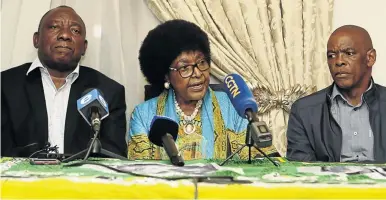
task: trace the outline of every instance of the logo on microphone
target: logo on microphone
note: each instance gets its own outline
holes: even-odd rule
[[[239,96],[240,92],[239,88],[236,83],[233,77],[234,76],[227,76],[224,81],[225,81],[226,85],[230,92],[230,93],[234,99],[238,94]]]
[[[92,98],[92,95],[91,94],[87,94],[87,95],[83,97],[80,101],[81,104],[83,105],[87,103],[89,103]]]
[[[107,104],[103,97],[100,95],[98,97],[101,103],[104,107],[107,107]]]

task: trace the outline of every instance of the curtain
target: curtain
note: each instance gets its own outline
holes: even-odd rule
[[[243,76],[250,86],[259,105],[259,114],[262,120],[266,121],[273,135],[273,143],[283,157],[286,152],[286,131],[289,111],[292,103],[297,99],[325,87],[332,82],[326,62],[326,46],[331,30],[333,7],[333,0],[183,0],[147,0],[147,5],[161,22],[172,19],[184,19],[195,23],[208,33],[211,44],[213,66],[211,74],[221,80],[227,73],[237,73]]]
[[[144,97],[144,86],[146,83],[140,70],[138,58],[138,51],[142,41],[149,30],[159,24],[159,20],[153,15],[146,5],[144,1],[134,0],[2,0],[2,7],[1,54],[1,69],[4,70],[28,62],[32,62],[37,56],[37,50],[33,47],[32,38],[33,34],[37,29],[39,21],[45,12],[52,8],[62,5],[66,5],[72,7],[80,16],[85,22],[87,31],[88,47],[86,54],[81,60],[81,64],[96,69],[125,86],[126,91],[127,115],[130,115],[135,106],[143,101]]]

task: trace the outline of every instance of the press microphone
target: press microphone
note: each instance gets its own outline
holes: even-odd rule
[[[173,120],[167,117],[163,116],[154,116],[152,120],[151,125],[150,131],[148,137],[151,142],[156,145],[164,148],[172,164],[176,166],[184,166],[184,161],[182,157],[179,153],[175,143],[176,138],[177,140],[178,130],[178,124]]]
[[[240,116],[247,119],[249,121],[250,125],[252,139],[253,139],[257,146],[264,148],[272,145],[272,135],[269,130],[265,122],[258,120],[257,114],[258,106],[256,101],[251,91],[241,76],[237,74],[228,74],[224,79],[224,85],[226,89],[226,92],[232,104],[236,110],[239,115]]]
[[[93,129],[94,131],[98,131],[99,132],[101,124],[101,121],[109,115],[108,105],[107,104],[103,97],[103,94],[99,90],[95,88],[91,88],[84,91],[81,98],[77,100],[77,108],[79,112],[86,121]]]
[[[248,119],[248,121],[252,121],[253,119],[253,113],[256,113],[258,109],[258,106],[254,97],[251,91],[241,76],[237,74],[228,74],[224,79],[224,85],[226,89],[226,92],[232,104],[236,110],[239,115],[240,116],[244,118]]]

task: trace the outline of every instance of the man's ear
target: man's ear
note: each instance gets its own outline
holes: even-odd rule
[[[371,67],[375,64],[376,60],[376,50],[374,49],[370,49],[367,53],[367,66],[370,67]]]
[[[39,33],[37,32],[36,31],[33,35],[33,44],[35,48],[38,48],[39,40]]]
[[[83,51],[82,56],[84,56],[86,52],[88,46],[88,42],[89,41],[85,40],[84,45],[84,53]]]

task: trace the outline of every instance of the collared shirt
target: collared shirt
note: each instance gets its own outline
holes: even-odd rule
[[[79,63],[73,72],[69,74],[66,78],[64,85],[58,89],[56,87],[52,80],[47,68],[44,67],[38,57],[34,61],[31,65],[26,75],[28,76],[29,73],[37,68],[39,68],[41,75],[47,111],[48,121],[48,142],[53,146],[57,145],[59,153],[64,153],[64,140],[65,122],[68,103],[71,86],[74,81],[78,78],[79,74]]]
[[[364,99],[362,94],[361,98],[361,102],[356,106],[351,105],[347,100],[341,93],[336,85],[334,83],[332,94],[330,98],[331,102],[331,112],[333,116],[336,121],[340,126],[342,131],[342,143],[341,156],[340,160],[343,162],[354,161],[370,161],[374,160],[374,156],[373,147],[374,142],[373,135],[370,123],[369,114],[369,109],[367,104]],[[373,84],[372,81],[369,87],[366,92],[372,88]]]

